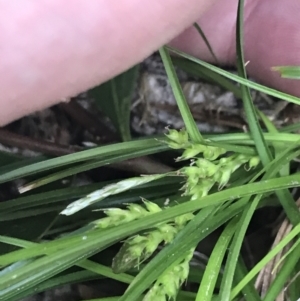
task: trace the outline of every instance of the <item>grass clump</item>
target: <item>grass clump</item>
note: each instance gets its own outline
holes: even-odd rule
[[[260,112],[253,105],[249,87],[291,102],[299,104],[299,99],[249,81],[244,68],[242,14],[243,1],[240,1],[237,28],[238,75],[234,75],[169,47],[161,47],[160,53],[185,125],[181,130],[169,129],[165,136],[136,140],[132,140],[128,128],[128,106],[125,117],[120,118],[125,98],[127,104],[133,86],[132,81],[126,90],[123,84],[136,79],[136,68],[129,70],[127,78],[124,74],[102,88],[114,96],[113,112],[108,112],[125,142],[86,150],[78,153],[50,159],[40,158],[37,162],[25,161],[10,163],[3,167],[0,176],[1,183],[25,178],[28,183],[20,190],[27,194],[0,204],[0,228],[5,229],[0,237],[0,300],[16,301],[33,294],[65,284],[107,278],[127,284],[127,290],[120,296],[98,299],[125,301],[187,300],[206,301],[219,300],[226,301],[243,299],[249,301],[288,300],[297,301],[299,297],[299,250],[300,216],[295,196],[290,189],[300,187],[300,174],[293,166],[300,154],[299,145],[300,135],[290,133],[294,128],[278,129]],[[249,132],[217,135],[205,135],[199,131],[189,109],[176,74],[170,52],[175,52],[183,58],[180,63],[207,74],[210,79],[216,73],[215,81],[232,88],[242,99],[248,122]],[[98,183],[81,187],[50,188],[62,178],[124,160],[162,152],[167,150],[175,150],[177,167],[171,171]],[[247,264],[241,253],[254,215],[260,208],[281,207],[285,220],[285,229],[272,248],[252,264]],[[217,235],[207,258],[200,264],[195,258],[198,246],[213,234]],[[296,68],[276,68],[286,76],[295,76]],[[268,282],[258,275],[272,273],[272,279]],[[102,260],[103,251],[109,251],[109,260]],[[123,244],[118,250],[111,250],[112,245]],[[119,81],[123,88],[114,93]],[[230,80],[240,83],[238,89]],[[273,269],[266,269],[271,262]],[[12,226],[18,224],[16,232]]]

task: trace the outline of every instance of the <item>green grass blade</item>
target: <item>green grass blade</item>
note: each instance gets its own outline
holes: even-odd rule
[[[130,235],[142,230],[144,230],[161,222],[165,222],[179,215],[192,212],[210,206],[219,205],[225,203],[226,201],[253,195],[271,192],[278,190],[300,186],[300,173],[290,176],[272,179],[244,185],[237,187],[231,188],[203,197],[200,202],[193,202],[191,201],[163,210],[163,212],[153,214],[149,217],[145,217],[142,221],[137,221],[128,223],[125,228],[124,225],[113,229],[120,229],[122,235]],[[16,261],[22,260],[45,254],[45,249],[48,250],[55,251],[59,249],[68,247],[81,241],[81,236],[76,236],[67,239],[65,238],[59,239],[53,242],[49,242],[46,246],[42,244],[37,247],[26,250],[21,250],[0,256],[0,266],[5,266]],[[97,236],[97,231],[90,234],[92,237]],[[107,230],[101,230],[106,232],[113,231],[111,229]]]
[[[123,273],[117,274],[113,273],[112,269],[101,264],[94,262],[90,260],[85,260],[83,261],[76,264],[76,265],[91,272],[125,283],[131,283],[134,277],[130,275]],[[30,247],[38,245],[37,243],[33,243],[25,240],[8,237],[2,236],[0,236],[0,240],[1,242],[23,248],[30,248]]]
[[[225,90],[233,92],[236,98],[241,98],[241,93],[240,88],[231,81],[224,77],[196,63],[186,59],[179,57],[175,57],[171,59],[175,65],[189,74],[198,77],[207,81],[218,85],[224,88]]]
[[[291,125],[285,126],[279,129],[279,132],[284,133],[284,132],[288,132],[299,131],[300,129],[300,122],[292,124]]]
[[[215,142],[224,142],[224,141],[229,144],[233,143],[235,144],[237,143],[243,145],[254,145],[253,141],[248,133],[233,133],[235,134],[230,133],[232,134],[228,134],[216,135],[217,134],[206,135],[205,138],[207,138]],[[264,133],[265,140],[271,145],[276,145],[281,147],[285,149],[287,143],[291,143],[299,141],[300,135],[296,134],[290,134],[286,133],[278,134]]]
[[[80,271],[78,272],[74,272],[64,275],[55,277],[43,282],[35,287],[28,290],[24,291],[18,295],[16,295],[12,298],[8,298],[8,299],[4,301],[18,301],[30,296],[36,295],[41,292],[42,292],[59,287],[70,284],[82,283],[88,281],[96,280],[100,278],[97,274],[92,273],[88,271]]]
[[[278,67],[273,67],[272,70],[274,71],[278,71],[280,73],[281,77],[285,78],[296,79],[300,79],[300,66],[280,66]]]
[[[19,188],[20,194],[48,184],[70,176],[86,171],[101,167],[107,165],[111,163],[115,163],[130,159],[139,157],[149,155],[165,150],[165,146],[161,144],[160,146],[156,146],[152,148],[150,147],[143,149],[132,150],[131,152],[125,152],[119,155],[109,156],[100,160],[94,160],[83,163],[76,166],[65,169],[34,181],[26,184],[20,187]]]
[[[256,115],[256,110],[253,104],[249,88],[245,85],[241,85],[242,98],[247,119],[251,135],[252,135],[258,153],[264,165],[268,164],[272,159],[270,151],[264,139],[263,135],[258,119]],[[239,75],[243,78],[247,80],[243,50],[244,41],[243,40],[243,29],[244,15],[243,11],[244,5],[244,0],[239,0],[238,10],[236,38],[237,50],[237,67]]]
[[[45,206],[48,207],[54,204],[60,204],[65,201],[85,196],[94,191],[102,188],[107,185],[114,183],[116,181],[108,181],[104,182],[77,187],[71,187],[53,190],[49,191],[25,196],[9,200],[10,201],[0,203],[0,220],[10,213],[14,213],[22,210]],[[95,207],[98,209],[121,205],[125,203],[129,203],[140,200],[141,195],[148,200],[160,197],[169,196],[177,192],[182,179],[178,177],[168,177],[163,179],[148,183],[139,187],[133,188],[130,192],[117,196],[106,198],[108,199],[100,203],[102,205]]]
[[[204,140],[200,133],[198,128],[189,108],[180,84],[170,56],[167,49],[163,46],[159,51],[169,80],[179,109],[185,125],[186,129],[189,134],[192,141],[201,143]]]
[[[261,301],[261,299],[258,292],[255,287],[255,281],[251,281],[243,288],[242,292],[243,296],[245,299],[245,301]],[[235,276],[235,281],[236,285],[238,283],[247,275],[248,271],[243,260],[241,256],[239,257],[239,261],[237,265]]]
[[[131,140],[130,127],[130,114],[132,97],[136,83],[138,74],[139,66],[135,66],[108,81],[93,89],[88,92],[95,100],[95,102],[99,109],[105,113],[111,120],[115,126],[119,134],[123,141],[127,141]]]
[[[234,235],[229,251],[228,257],[227,259],[223,276],[223,280],[221,285],[220,294],[220,300],[225,301],[229,301],[235,273],[236,267],[238,260],[240,252],[244,239],[245,235],[251,219],[258,205],[262,195],[257,195],[251,203],[247,205],[243,212],[239,218],[239,221],[237,225],[237,230]]]
[[[263,93],[285,100],[289,102],[294,103],[299,105],[300,103],[300,98],[290,95],[262,85],[253,82],[240,77],[213,65],[200,60],[177,49],[173,48],[169,46],[165,46],[168,50],[174,53],[191,61],[198,63],[198,64],[227,78],[244,85],[250,88],[252,88]]]
[[[194,25],[195,29],[196,29],[206,45],[209,51],[214,59],[216,64],[219,64],[219,62],[208,40],[208,39],[205,34],[201,28],[198,23],[194,23]]]
[[[103,146],[79,152],[72,154],[59,157],[36,163],[10,171],[0,175],[0,183],[1,183],[27,176],[41,172],[47,171],[52,169],[86,161],[91,160],[103,158],[104,156],[108,156],[111,158],[118,155],[124,155],[138,150],[157,147],[160,151],[169,149],[167,145],[162,145],[162,143],[152,138],[148,138],[134,141],[119,143],[111,145]]]
[[[292,273],[293,270],[295,266],[299,261],[300,245],[298,245],[294,250],[286,259],[282,267],[276,276],[263,300],[264,301],[271,301],[276,300],[276,299],[281,291],[283,290],[286,283]]]
[[[219,238],[211,254],[198,290],[197,296],[195,301],[211,301],[212,299],[216,284],[227,249],[230,242],[236,229],[238,219],[235,217],[226,227]]]
[[[0,285],[0,297],[3,300],[12,297],[16,294],[18,294],[21,289],[26,290],[59,273],[73,265],[78,261],[78,257],[83,259],[96,253],[97,249],[94,247],[85,248],[83,251],[81,246],[75,246],[77,247],[61,250],[51,255],[47,256],[37,259],[33,262],[25,266],[13,271],[2,277]]]
[[[260,126],[256,114],[256,110],[253,104],[249,88],[247,86],[241,85],[242,97],[245,110],[251,134],[255,143],[257,151],[264,166],[266,166],[272,159],[271,153],[266,143]],[[247,78],[246,74],[244,57],[243,50],[244,41],[243,40],[243,25],[244,19],[243,15],[244,5],[244,0],[239,0],[238,10],[237,27],[237,66],[240,76],[246,79]],[[297,206],[296,206],[292,197],[288,191],[282,191],[277,194],[280,201],[287,215],[291,221],[294,225],[300,222],[300,217]]]
[[[150,286],[152,282],[156,280],[158,276],[180,259],[181,259],[184,254],[193,247],[195,247],[199,240],[199,236],[203,236],[204,231],[200,229],[201,226],[207,218],[212,217],[216,210],[216,207],[209,207],[200,211],[176,236],[172,243],[168,245],[148,264],[146,266],[135,278],[125,293],[120,299],[120,301],[136,301],[144,291]]]
[[[261,260],[254,266],[251,270],[233,289],[231,293],[231,297],[230,300],[234,300],[234,299],[241,291],[260,271],[267,263],[271,260],[300,233],[300,224],[299,224],[285,237]],[[297,252],[298,256],[297,258],[299,261],[299,249],[296,249],[298,253]]]
[[[279,132],[275,126],[263,112],[257,109],[256,110],[257,114],[263,122],[265,126],[268,131],[268,132],[273,133],[277,133]]]

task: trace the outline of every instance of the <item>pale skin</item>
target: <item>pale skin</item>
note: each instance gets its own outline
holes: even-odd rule
[[[0,0],[0,125],[4,125],[25,115],[50,106],[99,84],[116,75],[142,60],[163,45],[168,43],[207,61],[211,61],[211,55],[191,25],[196,21],[203,29],[222,64],[235,64],[235,18],[238,0],[153,0],[149,1],[131,0],[34,0],[12,1]],[[300,97],[300,83],[294,80],[281,79],[278,74],[269,69],[275,65],[300,65],[300,32],[299,28],[300,4],[299,0],[247,0],[245,11],[245,49],[246,59],[250,61],[247,67],[249,74],[263,83]]]

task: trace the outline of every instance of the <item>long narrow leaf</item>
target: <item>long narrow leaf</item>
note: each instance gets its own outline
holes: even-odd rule
[[[186,128],[193,142],[197,142],[201,143],[204,140],[200,133],[195,121],[191,113],[181,87],[175,70],[170,56],[168,52],[165,47],[161,47],[159,51],[167,73],[177,104],[184,122]]]
[[[290,95],[262,85],[253,82],[249,80],[244,79],[240,77],[213,65],[200,60],[177,49],[173,48],[169,46],[166,46],[167,49],[176,54],[187,59],[197,63],[201,65],[206,68],[226,77],[226,78],[231,79],[239,83],[269,95],[285,100],[289,102],[294,103],[299,105],[300,103],[300,98]]]
[[[212,299],[213,293],[215,289],[216,282],[219,276],[220,270],[229,244],[231,240],[236,229],[238,219],[234,218],[226,227],[222,233],[211,254],[202,279],[198,291],[197,296],[195,301],[211,301]]]
[[[257,151],[264,165],[268,164],[272,159],[270,151],[266,143],[256,114],[256,110],[253,104],[249,88],[245,85],[241,85],[242,98],[247,119],[250,130],[250,132],[253,137]],[[237,24],[236,28],[237,46],[237,67],[240,77],[247,79],[243,50],[243,25],[244,15],[243,11],[244,5],[244,0],[239,0],[238,11]]]
[[[27,176],[41,172],[68,165],[95,159],[99,159],[105,156],[109,156],[111,159],[115,155],[123,155],[134,152],[134,151],[143,149],[158,147],[160,151],[169,149],[167,145],[162,145],[162,143],[152,138],[147,138],[149,139],[144,139],[110,145],[95,148],[60,157],[36,163],[23,167],[14,170],[0,175],[0,183],[10,181],[18,178]]]
[[[255,265],[252,269],[233,289],[231,293],[231,297],[230,300],[233,300],[247,284],[248,283],[252,280],[269,261],[273,258],[286,246],[300,233],[300,224],[297,226],[282,240],[261,260]],[[294,250],[297,251],[299,254],[299,249]],[[299,260],[299,257],[296,258]]]
[[[166,209],[161,212],[153,214],[149,217],[145,217],[142,221],[138,220],[127,224],[128,228],[124,230],[124,226],[123,226],[101,231],[108,231],[110,235],[118,230],[112,230],[118,228],[123,234],[121,235],[130,235],[138,231],[144,230],[161,222],[165,222],[180,215],[198,210],[209,206],[220,205],[228,200],[232,200],[237,198],[270,192],[286,188],[296,187],[300,186],[300,174],[294,174],[296,175],[279,178],[248,184],[238,187],[232,188],[203,197],[200,202],[195,202],[191,201]],[[14,262],[17,261],[38,256],[44,254],[50,250],[55,251],[58,249],[66,248],[81,241],[82,235],[69,238],[63,238],[46,244],[42,244],[37,247],[31,248],[27,250],[21,250],[0,256],[0,266],[5,266]],[[94,239],[98,232],[96,231],[89,234],[89,239]],[[63,246],[62,242],[65,242]]]
[[[110,118],[116,127],[123,141],[128,141],[131,139],[130,128],[130,111],[131,107],[132,97],[136,83],[138,72],[138,66],[135,66],[112,79],[89,91],[89,93],[95,100],[96,105]]]

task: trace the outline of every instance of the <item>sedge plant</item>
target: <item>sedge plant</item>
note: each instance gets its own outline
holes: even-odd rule
[[[26,179],[26,184],[20,187],[19,191],[26,194],[0,204],[0,228],[5,230],[0,235],[0,300],[17,301],[36,293],[62,285],[104,278],[110,278],[127,284],[128,288],[122,296],[96,299],[101,300],[135,301],[178,300],[204,301],[223,300],[272,301],[283,295],[286,300],[298,301],[299,283],[299,249],[300,215],[290,190],[300,186],[300,174],[292,171],[291,165],[300,155],[299,143],[300,135],[292,132],[300,128],[297,124],[279,130],[260,112],[254,107],[249,90],[251,88],[296,104],[300,104],[300,99],[249,81],[244,66],[243,47],[243,1],[239,1],[237,32],[238,76],[169,47],[161,47],[160,52],[177,104],[185,125],[185,129],[167,129],[167,135],[136,140],[132,140],[128,131],[128,108],[118,102],[122,97],[122,90],[127,101],[132,89],[115,90],[118,86],[136,78],[136,68],[130,70],[127,78],[124,74],[105,86],[106,93],[114,95],[114,112],[107,112],[112,116],[125,142],[90,149],[58,158],[37,157],[34,161],[9,158],[8,163],[0,168],[0,182],[4,183],[19,179]],[[186,101],[176,74],[174,63],[186,70],[192,70],[193,75],[205,76],[232,91],[242,99],[248,123],[249,132],[208,135],[199,132]],[[54,190],[49,187],[65,177],[127,159],[158,153],[172,149],[178,154],[175,159],[181,166],[174,171],[76,187],[59,187]],[[291,225],[291,231],[283,239],[249,270],[240,253],[250,222],[256,210],[267,206],[281,206]],[[281,260],[277,275],[263,296],[254,286],[254,281],[261,269],[287,246],[291,249]],[[222,229],[210,255],[201,267],[193,265],[197,245],[217,229]],[[93,256],[120,241],[122,245],[110,264],[99,262]],[[285,76],[299,77],[299,67],[274,67]],[[195,283],[197,289],[192,291],[184,289],[185,283]],[[126,118],[120,118],[122,109],[127,110]],[[175,53],[179,56],[172,61],[170,53]],[[196,23],[197,30],[203,35]],[[239,83],[238,88],[232,81]]]

